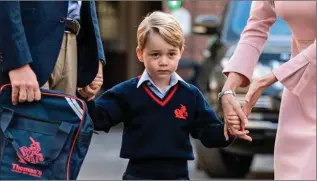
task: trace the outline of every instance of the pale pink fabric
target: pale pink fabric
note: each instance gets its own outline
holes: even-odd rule
[[[280,111],[279,123],[275,145],[274,162],[275,179],[298,180],[316,180],[316,1],[254,1],[251,8],[250,15],[247,25],[242,34],[237,48],[229,63],[223,71],[226,75],[230,72],[237,72],[242,74],[246,77],[243,86],[249,85],[253,72],[268,36],[269,28],[275,21],[278,15],[287,22],[293,34],[292,43],[292,58],[288,61],[273,71],[278,80],[285,86]]]

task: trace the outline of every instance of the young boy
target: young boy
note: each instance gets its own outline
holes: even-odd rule
[[[88,101],[87,103],[89,112],[94,122],[96,130],[102,130],[108,132],[111,127],[121,122],[124,123],[121,152],[119,157],[130,159],[125,173],[123,177],[124,180],[143,179],[162,179],[166,180],[185,179],[189,179],[187,161],[194,159],[192,148],[189,135],[201,141],[203,145],[209,148],[225,147],[232,143],[234,137],[231,136],[228,140],[225,139],[224,132],[224,124],[216,117],[215,113],[205,100],[201,92],[194,86],[187,83],[175,72],[184,49],[184,36],[181,28],[177,21],[170,15],[160,12],[154,12],[143,20],[139,26],[137,33],[138,45],[136,51],[138,59],[144,63],[145,69],[142,76],[137,77],[119,84],[104,93],[95,101]],[[85,96],[80,90],[81,96]]]

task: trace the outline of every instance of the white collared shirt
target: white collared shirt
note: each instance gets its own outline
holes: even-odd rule
[[[169,85],[166,89],[165,91],[161,90],[158,86],[156,86],[150,77],[146,69],[145,69],[143,73],[138,82],[137,87],[138,89],[142,84],[142,83],[146,82],[147,85],[156,95],[162,99],[164,98],[166,94],[170,89],[172,87],[178,83],[178,81],[182,81],[183,82],[187,85],[189,86],[176,72],[172,73],[171,78]]]
[[[69,6],[68,4],[68,16],[66,17],[78,20],[80,19],[80,11],[82,3],[82,1],[70,0],[68,2]]]

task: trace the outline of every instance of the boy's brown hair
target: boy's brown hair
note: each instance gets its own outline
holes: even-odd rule
[[[169,44],[175,47],[178,47],[181,51],[184,47],[185,42],[185,38],[182,29],[176,19],[170,14],[158,11],[155,11],[146,16],[140,24],[137,31],[137,38],[138,48],[142,50],[144,49],[148,38],[151,33],[157,33]]]

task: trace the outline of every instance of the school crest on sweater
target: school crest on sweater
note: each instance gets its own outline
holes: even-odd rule
[[[182,119],[186,120],[188,116],[188,115],[187,111],[186,106],[185,106],[181,104],[180,106],[182,106],[178,109],[175,109],[174,112],[176,118]]]

